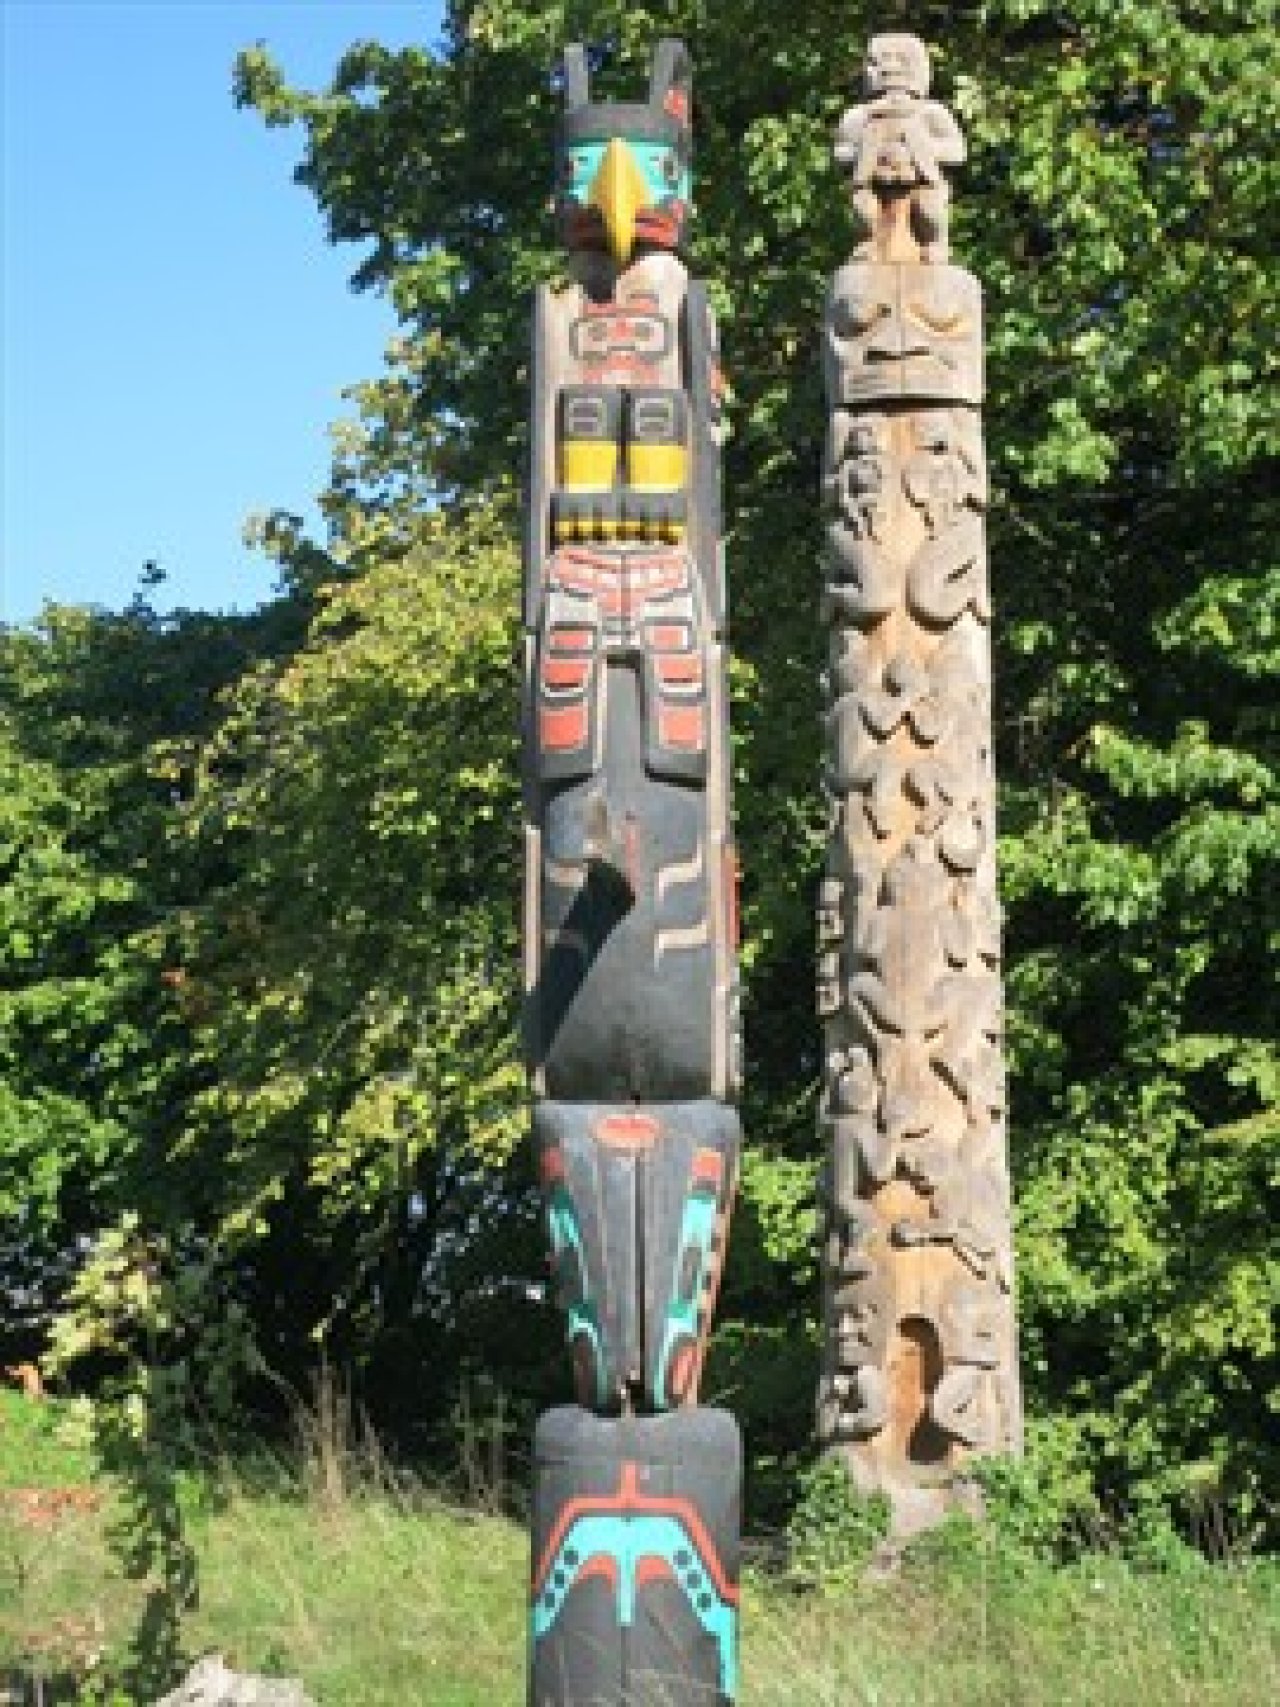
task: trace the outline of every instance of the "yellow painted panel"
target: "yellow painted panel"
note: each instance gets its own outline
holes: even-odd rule
[[[561,472],[561,484],[564,489],[575,491],[607,491],[612,488],[617,470],[618,446],[612,441],[568,440],[562,442],[560,448]]]
[[[681,490],[686,482],[687,459],[683,445],[630,442],[627,447],[627,467],[629,484],[633,490],[644,492],[669,492]]]

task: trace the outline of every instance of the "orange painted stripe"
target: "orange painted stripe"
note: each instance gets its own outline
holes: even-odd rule
[[[691,1170],[692,1181],[695,1189],[708,1186],[718,1188],[723,1177],[723,1159],[719,1152],[706,1148],[700,1148],[694,1155]]]
[[[673,707],[664,705],[659,708],[659,737],[662,744],[670,747],[693,751],[701,750],[705,743],[705,716],[701,707]]]
[[[686,654],[681,656],[660,657],[656,660],[659,678],[663,683],[680,684],[702,683],[702,660],[695,654]]]
[[[698,1364],[698,1349],[695,1343],[687,1342],[679,1348],[673,1361],[670,1382],[670,1389],[674,1398],[681,1402],[690,1390],[690,1386]]]
[[[601,1116],[593,1124],[593,1133],[606,1147],[621,1148],[647,1149],[655,1143],[661,1131],[660,1121],[653,1116],[637,1113],[620,1113]]]
[[[590,667],[590,659],[560,658],[547,657],[542,661],[542,679],[547,686],[558,689],[585,688]]]
[[[591,650],[593,645],[594,632],[591,628],[562,626],[552,630],[549,637],[550,648],[554,651],[572,651]]]
[[[652,1556],[643,1556],[636,1562],[635,1579],[637,1589],[642,1589],[652,1583],[665,1580],[672,1580],[675,1575],[665,1559]]]
[[[575,1580],[578,1584],[593,1578],[602,1578],[607,1581],[612,1591],[616,1593],[618,1585],[618,1573],[616,1561],[606,1555],[597,1555],[587,1561],[578,1572]]]
[[[586,745],[588,733],[588,719],[585,704],[561,708],[540,707],[539,715],[539,735],[541,746],[547,751],[569,751]]]
[[[651,623],[647,630],[648,643],[654,650],[681,652],[686,650],[690,637],[688,627],[684,624],[667,624]]]

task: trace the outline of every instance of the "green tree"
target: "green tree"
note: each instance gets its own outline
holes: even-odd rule
[[[411,518],[412,544],[319,593],[301,646],[246,673],[225,700],[223,722],[201,751],[194,798],[179,832],[202,867],[225,872],[187,913],[181,956],[183,1003],[204,1082],[183,1110],[187,1165],[217,1186],[191,1213],[215,1246],[257,1329],[257,1352],[275,1376],[297,1386],[322,1355],[350,1374],[379,1424],[411,1443],[445,1432],[466,1389],[496,1369],[508,1394],[544,1390],[554,1327],[541,1303],[537,1208],[523,1152],[523,1082],[516,1051],[518,796],[516,628],[518,573],[509,517],[494,510]]]
[[[213,617],[191,612],[163,618],[140,598],[121,613],[50,606],[30,630],[0,628],[0,1183],[3,1282],[8,1298],[0,1356],[34,1356],[43,1346],[50,1313],[85,1241],[111,1222],[124,1205],[163,1202],[167,1151],[178,1111],[195,1083],[173,968],[176,911],[197,875],[173,857],[166,829],[188,779],[155,761],[160,742],[192,741],[211,726],[215,693],[280,624],[278,618]]]

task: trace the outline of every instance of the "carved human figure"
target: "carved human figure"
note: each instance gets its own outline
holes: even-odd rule
[[[824,466],[824,494],[830,516],[828,527],[829,580],[825,595],[831,614],[858,623],[873,620],[893,608],[901,592],[902,570],[889,553],[887,535],[892,483],[898,478],[891,457],[888,419],[882,416],[854,415],[836,410],[831,419]]]
[[[829,1425],[840,1438],[863,1438],[880,1432],[887,1419],[888,1391],[883,1367],[891,1320],[891,1300],[885,1282],[881,1234],[874,1215],[860,1201],[838,1191],[829,1207],[830,1247],[827,1263],[836,1279],[831,1295],[828,1327],[832,1364],[826,1398]]]
[[[913,421],[914,450],[903,473],[906,493],[924,519],[928,535],[907,569],[907,592],[913,613],[932,625],[950,624],[968,607],[984,624],[990,617],[985,544],[981,519],[988,499],[980,436],[966,410],[922,410]]]
[[[966,147],[958,124],[945,106],[928,98],[931,75],[927,50],[918,38],[905,34],[885,34],[871,38],[863,71],[866,100],[848,108],[841,121],[835,145],[836,160],[848,173],[859,241],[853,252],[856,259],[875,253],[875,233],[883,211],[892,203],[908,202],[911,231],[919,244],[921,262],[944,262],[948,254],[948,187],[944,169],[963,162]]]

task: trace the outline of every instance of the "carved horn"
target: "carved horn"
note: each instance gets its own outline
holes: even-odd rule
[[[590,99],[588,60],[585,45],[579,42],[567,43],[563,51],[563,70],[565,103],[567,108],[576,108],[588,104]]]
[[[677,38],[661,38],[655,50],[651,75],[649,100],[651,105],[661,106],[670,89],[676,88],[682,91],[687,101],[692,79],[692,62],[684,42]]]

